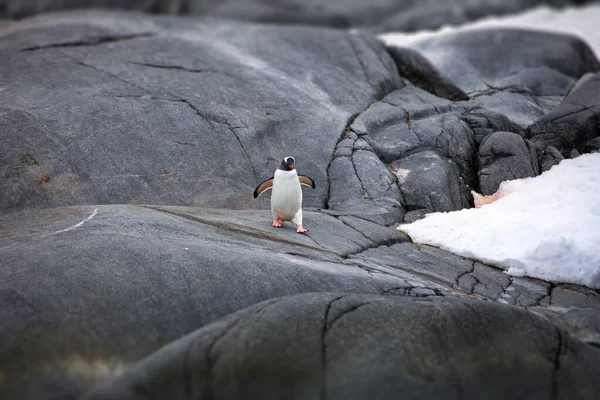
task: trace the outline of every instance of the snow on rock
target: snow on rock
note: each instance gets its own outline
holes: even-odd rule
[[[535,277],[549,281],[574,283],[600,289],[600,153],[593,153],[562,161],[551,169],[536,177],[502,182],[503,197],[478,209],[465,209],[453,212],[428,214],[425,218],[410,224],[400,225],[398,229],[408,234],[415,242],[436,246],[460,255],[479,260],[506,269],[509,275]]]
[[[441,34],[470,30],[495,27],[532,29],[576,35],[586,41],[598,56],[600,56],[600,30],[597,25],[600,20],[600,3],[579,7],[569,7],[561,9],[557,9],[546,6],[537,7],[523,13],[516,14],[499,17],[490,17],[456,27],[446,26],[436,31],[421,31],[417,33],[397,33],[393,32],[380,35],[381,39],[388,45],[409,46],[415,42]]]

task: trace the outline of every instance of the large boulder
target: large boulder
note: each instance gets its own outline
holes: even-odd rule
[[[565,156],[569,156],[572,150],[578,148],[583,151],[593,151],[593,142],[600,134],[600,73],[586,75],[578,84],[565,98],[559,106],[546,115],[540,118],[527,130],[531,140],[546,146],[552,146],[560,151]]]
[[[509,132],[495,132],[485,138],[479,149],[479,184],[482,194],[489,195],[496,192],[500,184],[505,181],[535,176],[539,174],[539,164],[537,153],[530,142],[528,147],[528,144],[522,137],[517,134]]]
[[[391,288],[439,287],[409,273],[371,273],[369,269],[347,260],[350,255],[374,247],[408,240],[396,230],[360,220],[342,219],[307,211],[304,225],[311,229],[308,235],[297,235],[290,225],[278,230],[270,227],[270,211],[228,211],[176,208],[159,210],[135,206],[78,206],[3,216],[0,221],[0,396],[3,400],[20,399],[52,399],[73,396],[99,379],[105,379],[102,368],[108,365],[126,365],[160,346],[230,313],[264,300],[297,293],[334,291],[379,294]]]
[[[456,86],[446,77],[425,57],[419,52],[410,48],[391,45],[387,47],[389,53],[398,67],[398,71],[402,77],[407,79],[416,86],[439,97],[451,100],[468,100],[469,96]]]
[[[401,84],[397,69],[381,43],[372,37],[324,29],[255,25],[221,21],[206,21],[99,12],[84,14],[67,14],[18,24],[0,43],[3,86],[0,95],[0,141],[4,144],[0,159],[0,210],[61,206],[79,204],[150,203],[239,208],[253,208],[252,191],[257,184],[271,176],[285,155],[295,156],[299,172],[311,176],[318,186],[306,194],[306,205],[320,207],[326,205],[328,192],[327,169],[335,146],[350,117]]]
[[[583,342],[598,343],[593,321],[600,306],[600,294],[590,289],[509,276],[488,265],[415,243],[392,226],[434,210],[456,209],[470,206],[464,194],[477,185],[478,153],[497,130],[526,136],[529,132],[506,114],[475,99],[452,101],[454,89],[467,91],[454,74],[413,50],[393,59],[383,44],[368,35],[317,28],[250,24],[228,21],[100,12],[73,12],[11,23],[0,32],[2,83],[0,90],[0,343],[0,396],[3,400],[75,398],[168,343],[217,320],[261,302],[306,293],[281,310],[284,320],[268,315],[280,330],[290,321],[307,329],[291,333],[313,337],[311,321],[324,321],[362,304],[362,296],[334,299],[314,292],[404,297],[456,297],[447,303],[416,302],[409,306],[384,299],[355,314],[358,346],[336,352],[356,374],[368,368],[365,378],[377,383],[384,395],[411,382],[386,378],[389,370],[413,370],[423,360],[457,360],[435,347],[441,342],[445,350],[479,343],[478,351],[464,359],[480,372],[488,366],[494,375],[450,375],[471,393],[490,393],[499,377],[546,397],[550,386],[557,396],[585,397],[589,383],[576,381],[577,370],[570,370],[571,360],[584,368],[594,354]],[[318,188],[304,190],[306,235],[298,235],[288,223],[280,230],[271,227],[268,196],[255,201],[250,197],[255,184],[270,176],[284,155],[295,155],[299,172],[313,177]],[[587,50],[574,39],[530,33],[534,43],[556,40],[562,56],[574,55],[574,74],[589,69],[582,60]],[[500,71],[495,77],[510,79],[510,63],[523,70],[520,50],[515,57],[480,59],[480,68]],[[485,307],[479,316],[503,322],[498,331],[509,348],[494,340],[507,358],[497,358],[486,335],[497,330],[487,322],[474,323],[471,307]],[[364,395],[362,381],[338,368],[336,390]],[[386,352],[389,344],[410,356],[404,365],[399,357],[346,356],[364,344],[374,356]],[[537,147],[544,167],[557,159],[554,147],[524,142],[531,156]],[[517,307],[530,307],[558,324],[548,352],[542,349],[552,325]],[[242,373],[263,377],[271,371],[262,364],[243,361]],[[180,387],[164,372],[163,398],[177,398]],[[561,87],[572,78],[566,73],[547,74],[546,87]],[[124,378],[115,388],[154,390],[142,380]],[[483,41],[462,50],[465,54],[493,52],[495,44]],[[471,336],[443,318],[446,314],[475,327]],[[373,342],[362,332],[369,323],[386,337]],[[261,355],[281,355],[286,365],[294,365],[276,343]],[[410,342],[423,338],[422,346],[409,349],[397,347],[396,336]],[[536,54],[544,72],[561,58]],[[304,374],[307,391],[314,386],[313,376],[301,369],[287,383]],[[438,374],[428,393],[447,393]],[[513,322],[512,316],[531,317],[537,333],[525,322]],[[513,43],[513,48],[533,51],[528,40]],[[523,81],[531,91],[537,81],[532,72]],[[240,322],[240,335],[254,335],[252,328]],[[548,365],[566,366],[548,377]],[[489,304],[462,302],[465,298],[487,300]],[[558,92],[547,103],[548,108],[563,96]],[[194,395],[194,381],[183,384]],[[584,90],[586,78],[571,94]],[[392,326],[378,318],[391,315]],[[523,349],[534,341],[542,348]],[[446,332],[458,332],[447,342]],[[422,313],[424,320],[409,321]]]
[[[130,365],[159,347],[220,318],[256,303],[279,297],[311,292],[336,292],[408,297],[470,297],[520,306],[600,308],[600,295],[589,289],[555,286],[534,279],[509,277],[492,267],[433,248],[410,243],[407,237],[396,230],[356,217],[305,210],[305,226],[311,230],[305,235],[298,235],[289,223],[281,229],[272,228],[269,210],[224,210],[163,206],[107,206],[82,206],[25,212],[0,216],[0,396],[3,400],[73,398],[94,385],[122,372]]]
[[[471,300],[411,300],[374,296],[333,294],[310,294],[276,299],[253,306],[203,328],[167,346],[133,367],[122,376],[90,392],[83,400],[121,400],[178,398],[221,399],[262,398],[281,399],[327,398],[332,399],[389,399],[402,394],[403,399],[463,399],[467,397],[494,399],[592,399],[600,390],[600,383],[596,377],[600,370],[600,349],[576,339],[552,323],[526,310]]]
[[[574,36],[516,29],[482,29],[472,32],[468,31],[434,37],[417,42],[410,46],[420,51],[444,74],[459,88],[465,92],[481,107],[504,114],[524,128],[551,111],[558,105],[576,80],[586,73],[600,71],[600,63],[588,45],[580,38]]]
[[[159,13],[208,15],[245,20],[276,23],[319,25],[341,28],[354,27],[372,28],[378,30],[399,30],[408,31],[437,28],[449,24],[456,24],[489,15],[496,15],[517,12],[538,5],[548,3],[556,6],[587,2],[587,0],[513,0],[500,3],[493,0],[486,0],[475,3],[468,0],[450,0],[443,2],[428,0],[416,2],[411,0],[379,0],[376,6],[369,2],[358,0],[224,0],[152,0],[148,1],[136,0],[47,0],[43,1],[27,0],[0,0],[0,18],[19,18],[49,11],[82,8],[114,8]]]
[[[464,184],[461,184],[462,178],[458,166],[451,160],[445,159],[433,151],[427,150],[413,154],[395,162],[391,166],[395,172],[398,180],[398,185],[402,193],[407,210],[426,209],[434,211],[452,211],[470,207],[469,195]]]

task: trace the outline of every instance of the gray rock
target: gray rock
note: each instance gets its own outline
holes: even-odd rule
[[[272,176],[282,156],[295,156],[299,172],[311,176],[318,186],[304,194],[306,206],[324,207],[328,193],[327,169],[335,146],[350,117],[402,84],[394,63],[382,43],[369,36],[315,28],[255,25],[226,21],[199,20],[101,12],[61,14],[19,23],[0,43],[0,69],[6,71],[0,103],[0,140],[4,145],[0,160],[0,210],[64,206],[78,204],[153,203],[236,208],[269,207],[267,198],[254,203],[251,194],[256,184]]]
[[[477,107],[470,110],[467,114],[463,116],[463,119],[473,131],[477,145],[479,146],[487,136],[495,132],[511,132],[520,134],[524,131],[519,125],[511,121],[503,114],[479,107]]]
[[[590,140],[585,143],[580,147],[581,151],[581,153],[591,153],[600,151],[600,137],[596,137],[596,138]]]
[[[281,229],[271,228],[270,211],[238,211],[191,209],[183,207],[80,206],[1,216],[0,221],[0,373],[0,398],[8,400],[61,398],[73,396],[155,349],[222,316],[267,299],[298,293],[333,291],[378,294],[390,288],[438,287],[408,273],[376,273],[348,260],[348,256],[374,247],[405,241],[406,235],[363,220],[337,218],[309,211],[305,212],[305,226],[310,229],[307,235],[298,235],[288,223]]]
[[[417,209],[415,210],[407,211],[405,214],[403,222],[407,224],[411,223],[424,218],[429,213],[433,212],[433,210],[423,209]]]
[[[391,164],[396,174],[399,187],[404,199],[405,205],[408,210],[421,209],[427,209],[435,211],[453,211],[470,207],[469,192],[462,179],[458,166],[451,160],[442,158],[435,152],[429,150],[413,154]]]
[[[543,153],[541,161],[541,172],[544,172],[550,169],[555,165],[559,164],[564,158],[564,156],[557,149],[552,146],[547,146]]]
[[[0,375],[5,382],[0,387],[0,398],[10,400],[76,397],[90,387],[124,371],[128,366],[163,345],[228,314],[259,302],[282,296],[311,292],[331,292],[378,294],[389,296],[435,296],[472,297],[524,306],[556,306],[600,309],[599,295],[592,290],[571,286],[559,286],[550,291],[550,284],[533,279],[511,278],[489,267],[435,248],[409,243],[406,235],[360,218],[305,210],[305,226],[311,230],[305,235],[298,235],[289,223],[281,229],[272,228],[269,210],[238,211],[165,206],[83,206],[23,212],[0,216],[0,350]],[[299,321],[296,315],[290,313],[289,318]]]
[[[406,47],[388,46],[387,49],[397,65],[399,74],[403,77],[409,80],[416,86],[439,97],[451,100],[469,100],[468,95],[458,88],[437,70],[433,64],[417,51]]]
[[[447,252],[437,248],[429,246],[403,242],[387,247],[383,246],[366,250],[353,256],[354,257],[360,257],[368,259],[371,263],[386,266],[390,268],[413,273],[418,276],[424,276],[433,281],[440,282],[446,286],[455,287],[460,277],[473,271],[473,261]]]
[[[562,284],[552,288],[550,303],[552,305],[563,307],[592,308],[596,308],[600,306],[600,293],[589,291],[576,285],[566,284]]]
[[[550,320],[555,324],[566,330],[571,334],[581,340],[600,348],[600,311],[596,309],[586,308],[540,307],[534,307],[530,310]]]
[[[531,140],[546,146],[552,146],[559,150],[564,156],[569,156],[572,150],[582,147],[587,142],[600,136],[600,72],[586,77],[583,82],[568,94],[560,105],[550,113],[539,119],[527,130]]]
[[[401,393],[421,398],[507,396],[506,387],[519,387],[524,398],[587,398],[597,372],[596,349],[570,336],[595,344],[600,294],[590,289],[509,276],[494,267],[415,243],[392,227],[429,211],[469,207],[468,189],[476,185],[476,155],[508,131],[508,149],[530,161],[531,174],[539,174],[538,153],[546,167],[557,151],[542,140],[522,140],[533,131],[521,127],[528,118],[549,112],[571,87],[568,100],[596,107],[595,75],[575,76],[596,66],[579,40],[552,35],[485,33],[475,40],[453,35],[445,38],[449,52],[462,52],[495,86],[472,93],[472,101],[449,101],[407,82],[406,78],[434,93],[452,98],[464,78],[437,65],[434,53],[405,51],[395,64],[383,45],[369,35],[297,26],[269,26],[227,21],[99,12],[79,12],[45,16],[0,27],[3,80],[0,96],[0,279],[0,397],[4,400],[73,398],[114,376],[126,375],[96,394],[110,398],[133,390],[143,398],[311,396],[388,397]],[[297,235],[291,225],[272,229],[268,195],[254,203],[249,196],[256,183],[272,175],[280,157],[294,154],[299,171],[317,180],[317,190],[305,190],[305,235]],[[201,327],[209,335],[189,350],[162,352],[124,371],[158,348]],[[494,302],[555,312],[559,306],[567,317],[547,317],[553,324],[516,308]],[[240,1],[202,2],[202,7],[233,15],[234,5],[257,3]],[[345,24],[328,13],[342,3],[329,2],[314,23]],[[581,151],[586,131],[559,150]],[[155,4],[158,11],[175,12],[180,5],[168,1]],[[420,300],[399,302],[393,297],[435,298],[456,297],[447,301]],[[397,182],[397,167],[411,168],[408,181]],[[307,6],[304,2],[294,10],[298,21],[305,21]],[[163,204],[218,206],[222,209],[167,206]],[[246,18],[260,18],[264,9],[255,8]],[[466,297],[487,300],[487,304],[463,301]],[[130,203],[126,205],[84,206],[96,203]],[[343,12],[371,7],[364,2]],[[498,175],[508,171],[494,161]],[[176,379],[178,369],[191,379]],[[161,371],[146,382],[146,372]],[[198,4],[186,2],[186,13]],[[385,295],[368,298],[350,294]],[[589,118],[576,129],[587,129]],[[452,368],[471,364],[472,370]]]
[[[385,225],[390,225],[403,219],[404,211],[401,194],[396,184],[394,175],[388,170],[386,166],[374,153],[362,150],[352,151],[350,157],[335,157],[328,169],[330,187],[329,200],[327,205],[330,210],[343,212],[348,215],[353,215]]]
[[[391,245],[395,243],[402,242],[410,240],[408,236],[391,227],[383,227],[360,218],[349,216],[341,216],[337,218],[342,221],[342,222],[356,230],[372,242],[381,245]]]
[[[458,87],[474,99],[473,103],[485,108],[505,115],[513,122],[525,127],[549,113],[557,106],[576,80],[586,73],[600,70],[600,64],[593,52],[585,42],[574,36],[514,29],[483,29],[476,32],[459,32],[447,35],[442,35],[415,43],[412,47],[420,51],[444,74]],[[515,45],[519,50],[515,52]]]
[[[520,87],[537,95],[565,95],[574,81],[588,72],[594,72],[600,68],[600,64],[590,47],[581,39],[575,36],[537,31],[513,29],[482,29],[475,32],[467,31],[438,36],[415,43],[413,47],[419,50],[460,88],[469,94],[487,91],[495,91],[501,88],[512,87],[516,91]],[[515,52],[515,46],[519,47],[519,53]],[[476,48],[480,51],[470,51]],[[565,63],[566,58],[571,62]]]
[[[533,163],[537,164],[537,155],[535,160],[532,160],[532,156],[523,138],[515,133],[507,132],[495,132],[484,139],[479,149],[479,182],[481,193],[485,195],[491,194],[497,191],[501,182],[509,180],[535,176],[537,171],[533,168]]]
[[[465,394],[492,399],[546,399],[550,397],[592,399],[600,389],[600,383],[595,378],[600,371],[600,349],[579,340],[544,318],[517,307],[501,306],[475,300],[413,299],[333,294],[310,294],[276,299],[253,306],[203,328],[167,346],[131,368],[122,376],[91,391],[83,400],[117,400],[179,398],[279,398],[296,399],[326,397],[330,399],[388,399],[400,393],[407,399],[463,399]]]
[[[388,95],[380,102],[374,104],[356,118],[350,128],[360,136],[366,139],[387,164],[413,153],[425,150],[434,150],[444,157],[451,158],[460,163],[463,168],[468,168],[474,149],[473,133],[464,121],[460,118],[465,109],[459,106],[457,110],[453,103],[445,99],[440,98],[413,86],[407,86]]]
[[[514,0],[500,4],[493,0],[483,0],[476,3],[466,0],[451,0],[441,3],[436,0],[428,0],[417,2],[407,0],[399,1],[387,0],[378,2],[376,7],[372,3],[356,0],[313,0],[309,2],[298,0],[221,0],[217,1],[195,0],[154,0],[150,1],[132,0],[123,1],[111,0],[47,0],[43,1],[27,0],[0,0],[0,17],[19,18],[43,12],[76,8],[114,8],[159,13],[208,15],[262,22],[313,25],[324,25],[340,28],[361,27],[384,31],[396,30],[409,31],[421,29],[434,29],[448,24],[453,25],[490,15],[513,13],[538,5],[548,3],[556,6],[586,2],[570,0]]]

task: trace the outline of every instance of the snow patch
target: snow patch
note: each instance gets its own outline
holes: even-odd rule
[[[398,229],[408,234],[415,242],[436,246],[466,257],[476,259],[506,269],[509,274],[516,276],[529,276],[555,282],[568,282],[600,289],[600,153],[582,155],[574,159],[567,159],[537,177],[508,181],[501,184],[506,196],[476,209],[465,209],[453,212],[440,212],[428,214],[425,218],[410,224],[401,225]]]

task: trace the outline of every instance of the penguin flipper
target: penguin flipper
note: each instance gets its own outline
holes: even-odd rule
[[[302,175],[299,175],[299,180],[301,185],[303,185],[308,186],[314,189],[315,188],[315,184],[313,180],[310,177]]]
[[[268,179],[259,184],[254,191],[253,195],[255,199],[256,198],[261,194],[267,190],[272,189],[273,183],[273,178],[275,177],[272,177]]]

